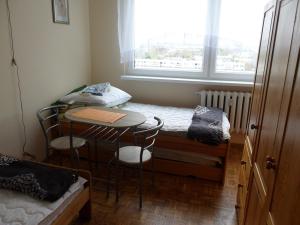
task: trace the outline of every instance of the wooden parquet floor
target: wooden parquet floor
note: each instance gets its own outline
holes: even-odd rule
[[[235,203],[239,170],[239,165],[242,150],[240,145],[232,145],[230,152],[225,184],[224,186],[205,180],[188,177],[175,176],[166,174],[156,173],[155,187],[153,188],[151,184],[150,174],[145,173],[145,189],[144,194],[143,209],[139,211],[138,204],[138,190],[136,180],[131,178],[135,175],[134,171],[130,171],[130,169],[126,169],[122,184],[120,200],[116,204],[114,193],[112,192],[109,199],[106,198],[105,186],[99,182],[95,182],[93,186],[92,199],[92,219],[87,222],[75,221],[73,225],[236,225]]]

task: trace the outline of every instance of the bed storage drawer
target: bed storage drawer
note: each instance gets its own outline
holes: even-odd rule
[[[223,168],[219,168],[215,167],[205,166],[198,164],[182,162],[164,159],[156,158],[154,162],[155,166],[155,171],[168,173],[176,175],[189,176],[197,177],[214,181],[218,181],[218,182],[222,181],[223,177],[223,172],[224,172]],[[151,168],[149,164],[146,164],[144,168],[149,169]]]
[[[243,172],[241,171],[239,180],[238,189],[238,197],[237,197],[239,200],[240,201],[239,204],[240,205],[244,206],[246,201],[247,189],[248,189],[247,185],[245,181],[245,176]]]
[[[237,201],[236,205],[238,220],[239,224],[243,224],[244,219],[245,215],[245,209],[247,198],[249,179],[252,167],[251,158],[252,147],[248,137],[246,137],[241,162],[239,179],[237,195]]]
[[[247,137],[245,141],[242,158],[241,161],[240,174],[241,172],[240,180],[240,184],[244,185],[246,187],[248,186],[248,182],[252,165],[251,160],[251,149],[252,147],[248,137]]]
[[[241,225],[243,222],[245,215],[245,197],[243,196],[246,196],[245,189],[243,186],[238,186],[237,200],[236,209],[238,220],[238,224]]]

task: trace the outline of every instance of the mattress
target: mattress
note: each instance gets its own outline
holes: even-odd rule
[[[72,185],[69,189],[61,198],[56,201],[52,203],[31,198],[31,197],[24,194],[8,190],[0,189],[0,224],[3,225],[50,225],[64,210],[80,192],[84,189],[84,185],[87,181],[83,178],[79,177],[78,181]]]
[[[141,113],[147,118],[146,122],[139,127],[145,129],[155,126],[157,122],[154,118],[154,116],[161,118],[164,122],[164,126],[162,127],[162,131],[186,135],[188,129],[192,122],[192,118],[194,113],[194,109],[190,108],[184,108],[165,106],[161,106],[146,104],[128,102],[118,108],[122,108],[121,109],[133,111]],[[230,124],[225,112],[223,114],[222,124],[223,132],[223,137],[224,141],[230,139]]]

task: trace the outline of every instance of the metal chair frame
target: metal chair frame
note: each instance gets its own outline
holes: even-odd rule
[[[40,124],[42,128],[44,137],[45,137],[46,157],[48,159],[50,152],[52,148],[50,144],[51,140],[55,140],[56,139],[51,137],[56,129],[58,138],[63,136],[63,132],[61,124],[59,118],[59,111],[62,109],[67,109],[69,105],[55,105],[53,106],[45,107],[41,109],[37,112],[37,116]],[[74,148],[74,151],[71,151],[71,161],[73,168],[74,166],[74,159],[76,155],[77,165],[78,169],[80,160],[79,156],[79,152],[77,148]],[[90,170],[92,170],[91,162],[91,158],[89,142],[86,139],[87,152],[88,150],[89,164]],[[68,149],[71,150],[71,148]]]
[[[118,203],[119,197],[119,166],[120,164],[131,165],[136,165],[139,169],[139,205],[140,209],[142,208],[143,192],[143,154],[145,150],[148,150],[151,154],[151,163],[152,181],[152,185],[154,185],[154,149],[155,139],[159,132],[162,127],[163,127],[164,123],[160,118],[156,117],[153,118],[157,121],[157,125],[155,127],[143,130],[138,130],[140,131],[133,132],[134,138],[134,145],[137,146],[141,147],[139,163],[135,164],[129,164],[120,160],[119,158],[120,148],[120,143],[118,140],[116,153],[114,158],[108,163],[109,167],[108,171],[107,192],[107,197],[109,197],[110,187],[111,172],[110,165],[114,162],[116,162],[116,200]]]

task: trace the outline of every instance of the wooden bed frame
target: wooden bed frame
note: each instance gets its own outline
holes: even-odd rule
[[[70,170],[74,172],[78,172],[79,176],[80,176],[86,179],[87,181],[84,185],[84,189],[78,194],[64,210],[52,223],[52,225],[69,225],[79,214],[79,218],[83,220],[89,220],[91,217],[91,174],[89,171],[83,170],[76,170],[64,167],[53,165],[52,164],[40,163],[41,164],[45,165],[50,167],[63,169],[68,170]]]
[[[209,156],[222,158],[223,162],[223,167],[218,167],[208,166],[194,163],[158,158],[156,157],[154,161],[156,171],[185,176],[191,176],[205,179],[218,182],[223,185],[225,180],[225,174],[227,163],[228,154],[230,146],[230,141],[228,141],[216,146],[204,144],[196,141],[191,140],[183,136],[174,135],[161,131],[156,139],[155,146],[156,148],[165,148],[178,151],[187,153],[202,154]],[[73,128],[75,135],[80,133],[88,128],[88,125],[82,124],[74,124]],[[133,143],[133,136],[128,132],[121,137],[121,142]],[[67,132],[69,131],[69,127],[68,123],[64,123],[64,131]],[[106,156],[101,156],[101,160],[108,160],[107,154]],[[145,164],[145,169],[149,169],[150,165]],[[81,156],[85,156],[85,151],[81,151]],[[97,155],[103,154],[102,152]],[[159,152],[159,149],[155,150]],[[95,162],[97,160],[94,158]]]
[[[201,154],[214,157],[219,157],[223,159],[223,167],[218,167],[208,166],[194,163],[160,158],[156,157],[154,161],[156,171],[164,172],[177,175],[187,176],[191,176],[205,179],[219,182],[223,184],[225,179],[225,175],[228,153],[230,142],[223,143],[217,146],[207,145],[187,138],[183,136],[175,135],[170,134],[162,131],[156,139],[155,145],[156,149],[155,151],[159,151],[159,148],[163,148],[177,151],[186,153]],[[128,141],[132,141],[128,134],[121,140]],[[145,168],[151,168],[146,165]]]

